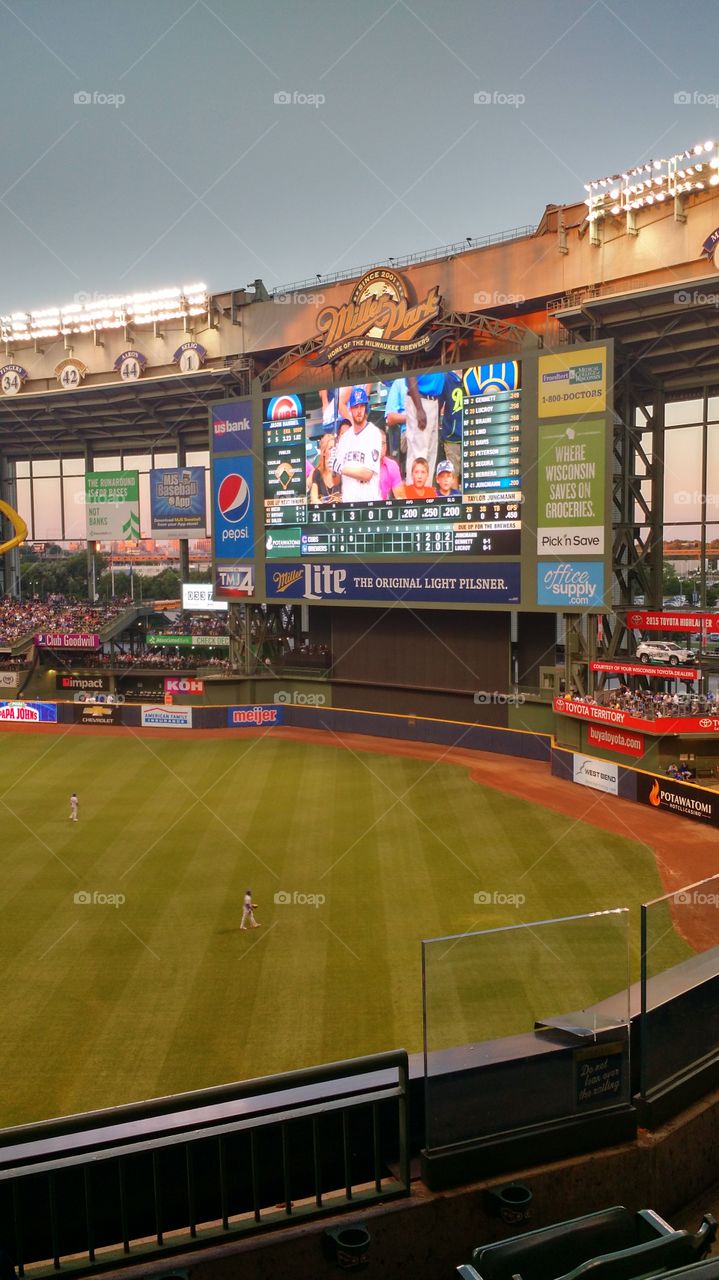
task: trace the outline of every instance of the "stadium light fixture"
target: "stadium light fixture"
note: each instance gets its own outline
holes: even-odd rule
[[[628,220],[637,209],[664,201],[669,196],[675,199],[706,189],[705,168],[719,170],[719,145],[713,140],[708,140],[668,157],[654,159],[626,170],[621,173],[593,180],[583,185],[586,192],[587,220],[591,224],[608,217],[618,218],[625,214]],[[709,180],[709,186],[719,185],[712,176]]]
[[[0,317],[0,340],[14,343],[31,342],[37,339],[121,329],[131,326],[152,325],[159,320],[183,320],[187,317],[205,315],[209,310],[209,297],[206,285],[201,282],[188,285],[125,296],[113,296],[85,303],[74,303],[64,307],[43,308],[25,312],[15,312]]]

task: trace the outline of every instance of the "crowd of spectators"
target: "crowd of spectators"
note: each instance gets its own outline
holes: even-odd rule
[[[231,668],[226,653],[224,657],[211,656],[196,649],[190,652],[174,652],[165,648],[143,647],[131,652],[125,652],[117,649],[113,652],[73,653],[62,653],[62,666],[86,669],[116,670],[141,669],[194,671],[198,669],[211,667],[219,673]]]
[[[95,605],[53,593],[44,599],[34,596],[22,602],[10,596],[0,597],[0,645],[11,645],[39,633],[61,633],[96,634],[134,603],[128,596]],[[184,670],[211,669],[219,674],[230,671],[229,653],[225,647],[192,648],[148,645],[135,633],[120,642],[93,650],[62,650],[62,664],[64,668]],[[166,635],[223,636],[228,634],[228,615],[224,612],[186,611],[148,624],[148,630]],[[327,646],[304,641],[296,647],[288,637],[284,654],[271,660],[274,667],[328,668],[331,664],[331,653]],[[29,665],[29,658],[0,653],[0,669],[9,670],[21,669]],[[53,653],[53,660],[57,661],[59,654]]]
[[[669,764],[665,771],[667,776],[678,781],[693,781],[696,777],[696,771],[690,767],[686,762],[682,762]]]
[[[326,645],[312,644],[306,641],[298,647],[287,652],[283,659],[283,665],[291,667],[328,668],[332,662],[330,649]]]
[[[73,601],[60,594],[49,596],[42,600],[37,597],[32,597],[24,601],[8,596],[0,597],[0,644],[11,644],[38,633],[74,633],[93,634],[98,632],[132,603],[129,599],[117,599],[95,607],[87,602]]]
[[[616,689],[611,689],[598,692],[596,696],[586,695],[580,697],[574,690],[567,696],[567,700],[576,703],[601,706],[622,710],[637,717],[652,720],[685,716],[695,716],[716,713],[719,709],[719,703],[715,694],[679,693],[655,693],[644,690],[631,691],[625,684]]]
[[[226,635],[228,631],[228,618],[226,613],[214,611],[208,614],[199,614],[194,611],[185,613],[170,622],[162,624],[161,630],[163,634],[188,634],[205,636],[214,635]]]

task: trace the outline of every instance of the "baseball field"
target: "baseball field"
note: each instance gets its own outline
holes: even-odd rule
[[[422,1047],[421,939],[638,904],[665,892],[654,855],[637,829],[608,830],[594,824],[600,796],[547,778],[547,784],[581,794],[586,820],[485,784],[463,763],[368,751],[323,736],[309,742],[275,734],[144,737],[130,730],[45,733],[0,732],[1,789],[0,963],[2,1127],[397,1047],[418,1051]],[[459,965],[453,995],[458,1043],[483,1037],[476,1023],[476,991],[494,993],[505,1012],[516,1002],[531,1007],[535,974],[525,967],[519,947],[516,970],[499,974]],[[586,952],[587,977],[570,996],[611,994],[618,975],[600,946]],[[685,958],[690,948],[669,924],[659,949],[666,964]],[[251,887],[260,928],[240,931],[243,895]],[[632,917],[633,977],[638,967],[638,918]],[[79,821],[69,821],[71,792],[79,794]],[[513,762],[503,758],[491,766],[511,774]]]

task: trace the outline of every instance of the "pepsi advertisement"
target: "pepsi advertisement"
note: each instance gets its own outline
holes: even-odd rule
[[[210,406],[210,415],[212,446],[215,453],[225,453],[250,452],[252,447],[252,400],[234,400]]]
[[[253,457],[249,455],[237,457],[213,457],[213,501],[214,509],[213,532],[215,558],[221,560],[251,557],[254,553]]]
[[[266,592],[268,599],[285,599],[317,601],[372,601],[420,603],[517,604],[520,596],[520,567],[518,563],[494,563],[480,567],[475,564],[447,561],[440,564],[408,564],[404,562],[342,566],[332,563],[301,564],[291,562],[266,564]]]

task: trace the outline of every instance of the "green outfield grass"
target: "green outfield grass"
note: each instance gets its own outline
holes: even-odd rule
[[[421,939],[638,903],[663,892],[648,848],[476,784],[457,766],[256,737],[213,741],[104,738],[97,736],[0,734],[1,805],[0,954],[2,1125],[66,1114],[397,1047],[421,1049]],[[484,1038],[477,1022],[477,991],[501,993],[501,1010],[530,1007],[536,974],[519,946],[517,968],[493,973],[487,962],[454,966],[451,1021],[459,1042]],[[587,948],[584,959],[592,981],[572,978],[556,995],[574,1009],[588,988],[609,995],[616,977],[601,946]],[[476,891],[525,894],[522,908],[474,905]],[[251,886],[263,928],[240,933],[242,894]],[[661,944],[667,964],[685,958],[687,947],[671,930]],[[323,905],[274,903],[276,893],[325,896]],[[122,906],[74,902],[81,893],[125,896]],[[69,822],[69,795],[79,792],[80,821]],[[633,963],[637,969],[638,912],[632,922]]]

